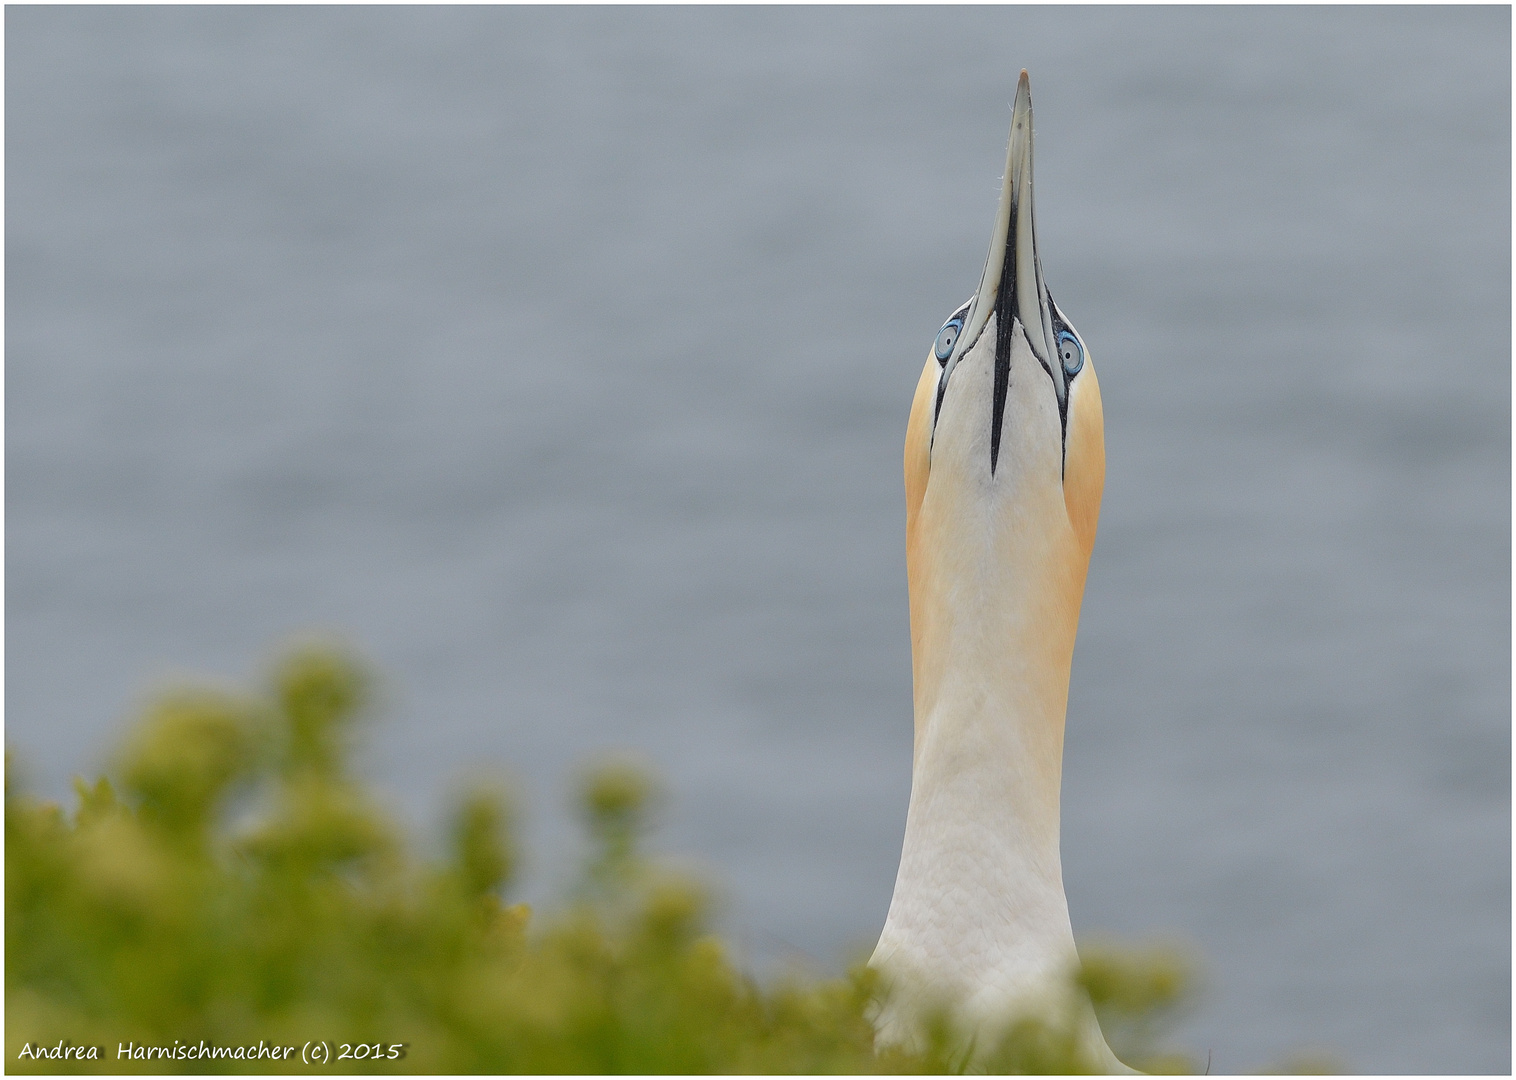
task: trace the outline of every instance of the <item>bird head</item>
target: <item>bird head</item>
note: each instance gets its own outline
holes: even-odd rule
[[[1053,505],[1055,493],[1086,561],[1093,543],[1104,476],[1103,419],[1098,385],[1085,341],[1049,293],[1037,249],[1033,193],[1033,119],[1028,75],[1022,70],[1014,102],[1003,184],[984,268],[975,294],[946,320],[935,339],[920,383],[907,444],[907,485],[912,519],[929,483],[965,487],[1008,514],[1023,518]]]

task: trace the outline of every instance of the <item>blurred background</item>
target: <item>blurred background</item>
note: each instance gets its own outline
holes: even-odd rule
[[[908,402],[937,327],[977,284],[995,206],[1016,72],[1029,68],[1036,102],[1038,235],[1050,288],[1090,344],[1105,399],[1109,473],[1070,694],[1064,789],[1064,871],[1077,935],[1178,936],[1206,958],[1207,993],[1181,1032],[1221,1073],[1255,1068],[1297,1047],[1323,1047],[1369,1073],[1510,1071],[1510,8],[445,9],[12,7],[6,11],[6,737],[36,789],[62,797],[71,774],[102,769],[127,720],[153,690],[190,672],[251,679],[293,631],[338,631],[374,661],[388,690],[362,761],[416,836],[431,836],[459,778],[505,769],[527,808],[529,900],[559,896],[577,853],[565,792],[581,763],[605,747],[637,750],[667,778],[662,848],[693,857],[725,892],[724,925],[757,970],[798,962],[832,970],[873,945],[891,895],[910,782],[911,717],[900,457]]]

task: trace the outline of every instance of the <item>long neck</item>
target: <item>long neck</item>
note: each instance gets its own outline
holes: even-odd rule
[[[929,491],[911,547],[911,598],[915,679],[915,728],[912,792],[896,890],[882,943],[903,952],[901,959],[962,992],[1012,995],[1052,977],[1063,977],[1075,958],[1059,857],[1059,808],[1063,735],[1071,660],[1084,574],[1082,552],[1043,529],[1017,529],[1014,522],[986,522],[983,533],[961,527],[975,507],[934,505]],[[1062,504],[1044,509],[1063,515]]]
[[[1044,574],[1008,572],[929,591],[915,605],[924,629],[914,646],[920,654],[916,686],[912,797],[906,846],[972,851],[974,856],[954,882],[957,890],[986,892],[985,903],[1002,903],[1005,874],[1038,880],[1063,897],[1059,853],[1059,815],[1064,725],[1077,610],[1060,610],[1063,597]]]
[[[1059,857],[1059,806],[1064,723],[1071,661],[1090,548],[1072,526],[1057,465],[1027,454],[1003,456],[993,477],[982,463],[979,444],[939,441],[930,460],[930,484],[915,414],[907,449],[907,557],[910,592],[915,718],[912,791],[897,884],[874,962],[913,973],[945,992],[1002,1002],[1066,979],[1075,957]]]

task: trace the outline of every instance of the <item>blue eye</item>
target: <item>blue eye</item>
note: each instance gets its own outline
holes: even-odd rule
[[[1059,334],[1059,349],[1063,368],[1067,375],[1071,376],[1077,374],[1081,370],[1084,360],[1083,349],[1075,336],[1066,330]]]
[[[939,363],[945,366],[952,353],[963,324],[962,317],[955,317],[947,322],[942,328],[937,336],[934,347],[934,354]]]

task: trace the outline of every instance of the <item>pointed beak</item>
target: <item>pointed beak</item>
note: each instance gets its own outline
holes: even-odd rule
[[[945,368],[948,372],[977,341],[992,313],[997,312],[997,358],[1008,350],[1015,323],[1022,326],[1032,351],[1052,376],[1060,403],[1066,399],[1065,375],[1057,358],[1050,309],[1036,248],[1033,188],[1033,122],[1028,73],[1021,71],[1013,111],[1002,190],[984,271],[954,352]]]

